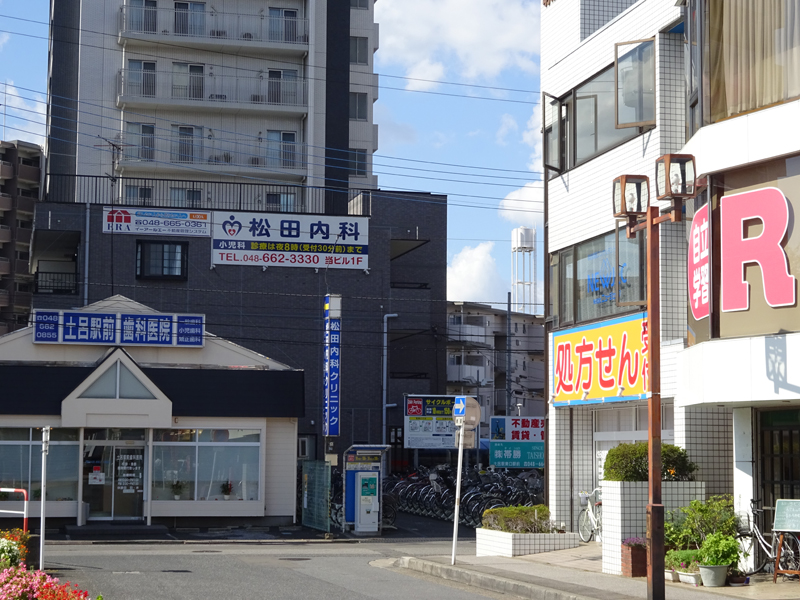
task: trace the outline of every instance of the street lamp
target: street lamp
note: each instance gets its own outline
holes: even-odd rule
[[[648,600],[665,600],[664,561],[664,507],[662,503],[661,410],[660,367],[660,308],[659,224],[667,221],[680,223],[684,199],[693,198],[696,192],[694,156],[689,155],[667,154],[656,160],[656,198],[672,200],[669,211],[661,216],[658,206],[650,206],[649,180],[646,176],[626,175],[615,178],[613,184],[613,213],[616,218],[625,220],[627,238],[635,238],[637,231],[647,231],[647,286],[646,295],[648,338],[648,353],[650,397],[648,401],[648,457],[649,461],[647,518],[648,582]],[[616,299],[618,305],[640,304],[620,301],[618,293]]]

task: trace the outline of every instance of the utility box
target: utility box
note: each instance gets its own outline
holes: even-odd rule
[[[379,518],[380,512],[378,487],[379,483],[378,473],[362,472],[356,473],[356,485],[355,494],[357,499],[355,519],[355,533],[377,533],[379,529]]]

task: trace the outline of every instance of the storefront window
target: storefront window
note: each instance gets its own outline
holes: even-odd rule
[[[709,80],[709,88],[704,90],[704,100],[712,122],[788,100],[800,96],[800,8],[795,0],[777,0],[769,3],[758,0],[707,0],[705,31],[706,35],[706,69]]]
[[[84,440],[124,440],[145,441],[145,429],[120,429],[116,428],[92,429],[84,429]]]
[[[1,428],[0,433],[0,487],[27,489],[30,500],[41,500],[41,429],[19,428]],[[76,501],[78,492],[79,458],[78,430],[55,428],[51,430],[49,453],[47,458],[48,470],[48,485],[46,501]],[[12,496],[6,493],[1,493],[0,500],[20,500],[19,496]]]
[[[226,480],[232,483],[231,498],[239,500],[258,500],[259,484],[260,430],[242,429],[219,429],[153,430],[153,500],[222,500],[224,495],[221,486]]]

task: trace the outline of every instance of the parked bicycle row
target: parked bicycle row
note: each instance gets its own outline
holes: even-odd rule
[[[544,479],[539,471],[533,470],[514,475],[506,472],[483,472],[476,469],[466,469],[462,475],[460,519],[461,524],[480,528],[484,511],[489,509],[507,506],[530,506],[543,503]],[[450,465],[440,465],[429,469],[421,466],[416,472],[406,476],[392,475],[383,480],[383,499],[390,498],[400,511],[445,520],[452,520],[455,510],[456,471]]]

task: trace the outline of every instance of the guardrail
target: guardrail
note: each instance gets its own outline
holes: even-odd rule
[[[23,495],[24,505],[23,511],[17,511],[0,509],[0,513],[19,514],[23,514],[23,531],[27,533],[28,531],[28,508],[29,502],[27,490],[15,488],[0,488],[0,493],[4,492],[7,493],[20,493]]]

